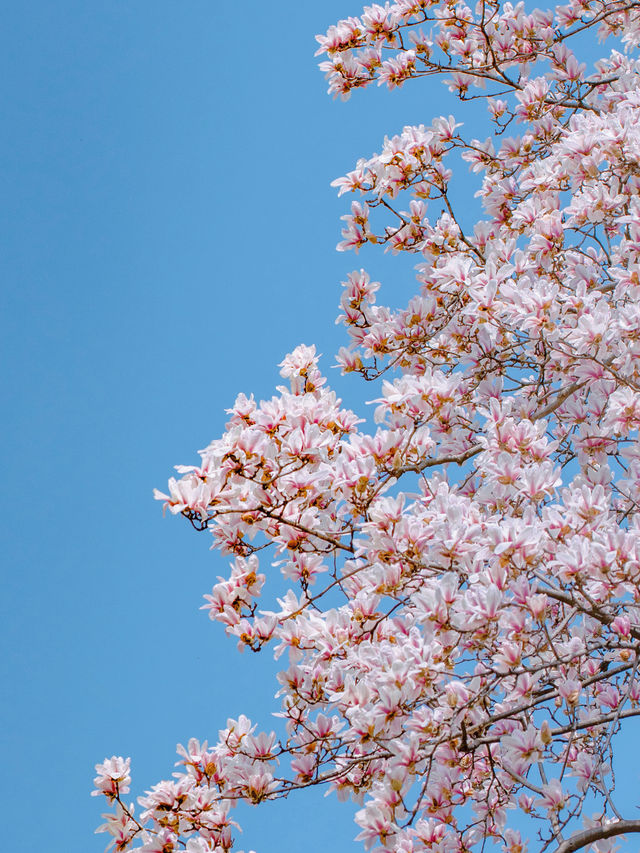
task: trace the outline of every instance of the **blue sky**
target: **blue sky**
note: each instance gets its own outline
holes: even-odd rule
[[[197,608],[227,561],[209,550],[209,541],[177,520],[163,518],[151,488],[163,488],[174,464],[193,462],[196,451],[222,432],[226,409],[240,390],[268,397],[279,380],[277,364],[298,342],[316,343],[328,370],[344,337],[335,325],[341,278],[363,263],[378,277],[397,276],[381,297],[393,303],[411,288],[410,262],[335,253],[340,216],[348,207],[328,184],[378,148],[383,136],[452,108],[440,82],[395,93],[368,91],[346,104],[328,98],[314,58],[314,34],[361,7],[348,0],[267,3],[246,0],[240,13],[216,1],[37,0],[5,7],[0,57],[4,127],[1,156],[2,206],[4,460],[2,551],[4,557],[2,753],[5,761],[3,850],[67,853],[102,851],[108,838],[94,835],[102,804],[89,797],[95,763],[113,754],[132,755],[136,795],[172,771],[177,741],[215,736],[228,717],[244,712],[269,727],[274,666],[264,656],[236,656],[234,645]],[[240,845],[266,853],[283,850],[359,849],[349,814],[310,792],[294,802],[248,812]],[[339,385],[350,403],[351,384]]]

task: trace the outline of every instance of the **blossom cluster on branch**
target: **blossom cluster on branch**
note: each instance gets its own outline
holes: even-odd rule
[[[371,429],[327,387],[314,347],[301,345],[280,364],[287,384],[268,402],[238,396],[223,436],[202,451],[199,466],[181,466],[160,501],[212,536],[215,547],[232,558],[231,570],[206,597],[205,609],[243,648],[271,650],[284,661],[278,680],[282,734],[262,732],[244,716],[228,722],[213,745],[192,740],[179,750],[181,770],[140,798],[141,814],[127,800],[130,761],[115,757],[97,766],[96,791],[114,805],[103,826],[118,851],[224,853],[233,847],[231,809],[239,800],[259,804],[316,784],[360,805],[356,819],[365,848],[400,853],[467,853],[483,850],[611,853],[624,833],[640,832],[640,822],[620,813],[615,795],[614,748],[624,721],[640,714],[640,90],[640,2],[574,0],[549,12],[485,0],[472,7],[454,0],[398,0],[341,21],[318,39],[330,92],[344,96],[376,81],[392,88],[419,77],[442,75],[461,100],[485,97],[493,135],[483,141],[469,136],[453,116],[403,130],[334,184],[340,192],[356,195],[344,225],[341,251],[371,245],[417,255],[417,292],[402,309],[377,304],[380,285],[359,269],[344,282],[340,319],[349,337],[337,357],[342,370],[375,383],[375,429]],[[450,192],[452,154],[459,154],[477,176],[484,218],[468,230]],[[616,41],[590,73],[570,46],[590,35]],[[268,594],[274,572],[287,593]]]

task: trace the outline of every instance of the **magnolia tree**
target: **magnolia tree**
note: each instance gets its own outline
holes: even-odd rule
[[[371,430],[328,389],[313,347],[300,346],[280,364],[288,384],[266,403],[239,395],[225,432],[157,498],[200,530],[208,529],[217,548],[231,558],[230,574],[206,596],[208,614],[243,646],[283,656],[279,681],[281,735],[259,730],[246,716],[228,722],[215,741],[179,746],[179,771],[139,798],[139,812],[129,802],[129,759],[114,757],[97,766],[96,790],[113,806],[103,826],[118,851],[225,853],[233,847],[231,808],[240,801],[258,804],[316,785],[358,804],[356,821],[364,848],[409,853],[613,851],[625,833],[640,833],[640,822],[617,808],[613,770],[614,746],[625,720],[640,714],[640,440],[640,62],[640,4],[635,0],[573,0],[548,12],[493,0],[398,0],[341,21],[318,39],[331,93],[347,98],[353,90],[380,83],[392,88],[442,74],[460,101],[485,98],[492,137],[476,140],[452,117],[405,129],[334,185],[354,195],[340,250],[371,244],[417,256],[416,295],[400,310],[376,304],[377,285],[363,269],[348,276],[340,303],[349,343],[337,356],[343,371],[373,382],[376,426]],[[450,193],[450,163],[458,155],[476,172],[484,219],[468,229]],[[591,70],[573,52],[595,38],[614,41]]]

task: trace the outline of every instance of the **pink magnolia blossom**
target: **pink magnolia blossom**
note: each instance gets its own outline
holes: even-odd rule
[[[130,772],[130,758],[123,759],[122,757],[113,756],[110,760],[105,758],[104,763],[95,765],[97,775],[94,780],[95,789],[91,794],[95,796],[103,794],[110,800],[116,799],[121,795],[129,792],[129,785],[131,781]]]

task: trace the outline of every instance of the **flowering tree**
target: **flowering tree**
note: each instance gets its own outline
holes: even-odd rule
[[[300,346],[280,364],[288,384],[266,403],[239,395],[224,434],[203,451],[200,466],[180,467],[161,498],[169,510],[212,534],[216,548],[232,557],[230,576],[215,585],[204,606],[243,647],[285,655],[280,684],[282,735],[261,732],[245,717],[229,720],[216,741],[179,746],[181,771],[140,797],[141,814],[128,804],[129,760],[114,757],[97,766],[96,790],[115,806],[103,826],[119,851],[222,853],[232,848],[230,808],[240,800],[258,804],[316,784],[361,805],[356,817],[364,847],[404,853],[460,853],[496,847],[505,851],[612,851],[623,833],[640,833],[640,822],[618,812],[612,752],[624,720],[640,714],[640,439],[640,63],[633,57],[640,41],[640,4],[634,0],[570,0],[550,13],[496,0],[396,0],[342,21],[318,38],[331,92],[347,98],[353,89],[443,75],[462,102],[485,97],[493,136],[484,141],[468,137],[453,118],[440,118],[385,140],[380,152],[334,183],[342,193],[355,193],[339,249],[374,244],[417,255],[417,294],[400,311],[375,304],[378,285],[362,270],[351,274],[343,289],[341,317],[350,340],[337,358],[344,371],[378,383],[373,432],[328,389],[313,347]],[[485,218],[467,230],[451,197],[449,161],[457,152],[477,174]],[[590,71],[577,59],[572,46],[592,34],[617,46]],[[281,572],[288,590],[274,601],[267,574]]]

